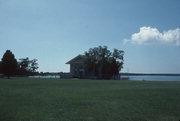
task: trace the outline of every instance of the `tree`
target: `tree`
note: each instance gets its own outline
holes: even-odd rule
[[[9,79],[10,77],[11,75],[12,77],[13,73],[14,75],[17,70],[17,61],[13,53],[9,50],[7,50],[4,54],[2,60],[1,65],[2,63],[2,71]]]
[[[20,60],[18,64],[18,73],[21,75],[30,75],[34,73],[35,73],[38,68],[38,66],[37,59],[28,60],[30,59],[27,57],[25,58],[18,59]]]
[[[29,62],[30,64],[29,59],[28,57],[19,59],[20,61],[18,63],[18,73],[21,75],[27,75],[27,74],[29,71]]]
[[[85,68],[86,72],[89,72],[101,79],[108,79],[115,75],[119,74],[119,72],[123,66],[123,61],[124,51],[115,49],[114,50],[113,52],[110,52],[110,50],[108,50],[107,46],[98,46],[100,47],[90,48],[88,52],[85,52]]]
[[[0,60],[0,73],[2,73],[2,62]]]
[[[113,72],[115,75],[120,73],[119,72],[119,70],[120,72],[123,67],[124,57],[124,51],[116,49],[115,48],[112,54],[112,58]]]
[[[39,68],[38,67],[37,59],[34,59],[30,61],[30,71],[34,73],[35,72],[37,72],[35,71]]]

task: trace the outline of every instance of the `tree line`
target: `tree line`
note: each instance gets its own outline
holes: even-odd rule
[[[123,67],[124,59],[124,51],[122,50],[115,49],[111,52],[108,48],[107,46],[98,46],[100,47],[91,48],[87,51],[85,53],[85,59],[84,63],[85,67],[84,66],[85,71],[99,78],[100,79],[109,79],[113,77],[115,75],[119,75],[119,73]],[[43,72],[39,73],[38,71],[37,73],[38,66],[37,59],[29,59],[28,57],[24,58],[20,58],[18,62],[14,55],[10,50],[7,50],[4,54],[0,62],[0,73],[2,73],[8,77],[15,75],[23,76],[27,76],[41,74],[43,75]]]
[[[38,66],[37,59],[32,59],[31,61],[28,57],[19,59],[19,60],[18,62],[14,55],[10,50],[6,50],[6,51],[3,56],[0,62],[0,73],[2,73],[9,78],[10,78],[10,76],[18,75],[23,76],[33,75],[39,72],[37,72]]]

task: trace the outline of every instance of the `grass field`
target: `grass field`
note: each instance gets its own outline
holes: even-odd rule
[[[132,81],[110,80],[85,80],[69,79],[65,80],[61,79],[40,79],[18,78],[11,79],[0,79],[0,121],[180,121],[180,82],[148,82]]]

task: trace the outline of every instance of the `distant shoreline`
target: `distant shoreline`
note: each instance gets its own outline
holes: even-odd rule
[[[162,73],[120,73],[120,75],[124,75],[133,76],[180,76],[180,74],[176,74]]]

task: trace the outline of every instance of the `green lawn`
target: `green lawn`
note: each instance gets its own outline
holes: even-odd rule
[[[0,121],[180,121],[180,82],[149,82],[131,81],[109,80],[98,80],[56,79],[39,79],[17,78],[11,79],[0,79]]]

